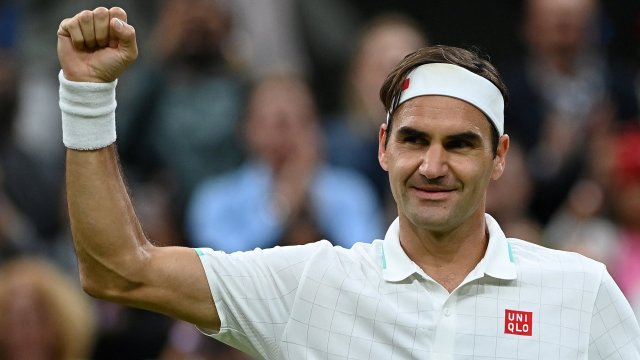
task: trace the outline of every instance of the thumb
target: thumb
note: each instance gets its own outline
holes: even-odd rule
[[[123,57],[127,62],[131,62],[137,58],[138,52],[135,31],[134,27],[130,25],[118,18],[112,18],[110,23],[112,39],[110,46],[118,48]]]

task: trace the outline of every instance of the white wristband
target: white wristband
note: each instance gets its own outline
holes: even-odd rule
[[[115,113],[116,106],[115,91],[117,80],[109,83],[76,82],[65,79],[61,69],[58,76],[60,84],[59,93],[59,104],[62,116],[62,123],[63,143],[67,148],[79,150],[92,150],[106,147],[115,142],[116,138]]]

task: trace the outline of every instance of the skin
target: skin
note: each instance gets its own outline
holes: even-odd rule
[[[155,247],[147,239],[136,216],[122,178],[114,146],[93,151],[66,150],[66,185],[70,222],[79,265],[82,287],[92,296],[158,312],[213,330],[219,329],[220,322],[202,266],[194,250],[180,247]],[[110,82],[116,79],[128,65],[136,59],[138,53],[134,28],[126,23],[126,14],[123,9],[115,7],[110,9],[98,8],[92,11],[84,11],[71,18],[62,21],[58,30],[58,55],[65,79],[81,82]]]
[[[503,172],[509,144],[509,136],[503,135],[500,139],[496,157],[493,157],[491,145],[491,126],[484,114],[472,105],[461,100],[444,96],[421,96],[403,103],[394,114],[393,130],[386,145],[387,125],[383,123],[379,135],[379,160],[382,167],[388,171],[392,193],[397,203],[400,225],[400,242],[407,255],[427,273],[450,292],[456,288],[484,255],[488,241],[484,218],[487,188],[491,180],[497,180]]]

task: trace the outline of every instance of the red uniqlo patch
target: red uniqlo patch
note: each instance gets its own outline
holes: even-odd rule
[[[409,86],[410,82],[410,78],[408,78],[404,80],[402,84],[402,88],[401,86],[402,91],[406,90]]]
[[[520,311],[515,310],[505,309],[505,326],[504,330],[505,334],[509,334],[525,336],[532,336],[532,312]]]

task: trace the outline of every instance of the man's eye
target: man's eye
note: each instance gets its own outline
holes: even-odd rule
[[[468,148],[472,147],[472,143],[468,141],[462,140],[454,140],[456,141],[451,141],[448,143],[448,147],[452,149],[459,149]]]
[[[408,136],[403,139],[405,143],[416,144],[424,144],[425,142],[426,141],[422,138],[414,136]]]

